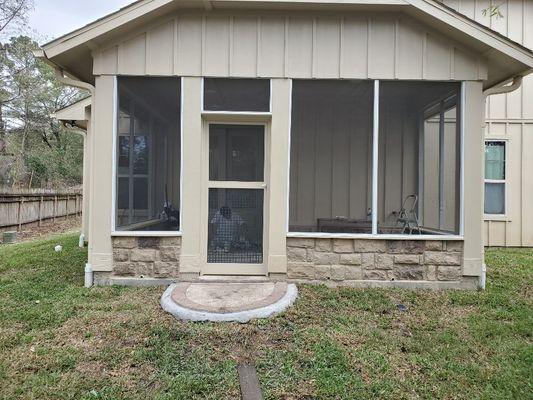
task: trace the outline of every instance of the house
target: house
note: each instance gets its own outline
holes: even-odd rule
[[[527,150],[533,148],[533,75],[525,76],[520,87],[511,93],[490,96],[487,100],[485,135],[486,142],[484,242],[486,246],[533,247],[533,203],[531,199],[533,192],[533,174],[529,173],[533,168],[533,154]],[[446,1],[444,3],[471,18],[491,28],[528,48],[533,50],[533,2],[526,0],[498,1],[501,16],[491,18],[487,15],[483,15],[483,5],[474,0]]]
[[[533,65],[532,51],[434,0],[208,1],[142,0],[43,46],[38,56],[55,67],[63,82],[89,89],[92,94],[91,116],[87,136],[90,175],[88,203],[89,273],[93,271],[95,284],[162,284],[176,280],[214,279],[232,281],[260,275],[271,280],[325,282],[357,286],[389,286],[435,288],[475,288],[483,284],[484,95],[514,90]]]

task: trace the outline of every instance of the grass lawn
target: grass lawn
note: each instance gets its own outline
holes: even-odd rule
[[[0,247],[0,398],[73,399],[237,399],[239,394],[236,364],[246,359],[255,363],[266,399],[357,399],[376,398],[533,399],[533,385],[533,250],[492,250],[487,253],[488,285],[486,292],[329,289],[325,287],[302,286],[296,305],[281,317],[244,324],[182,323],[165,314],[158,306],[162,288],[82,288],[86,250],[78,248],[75,234],[49,240]],[[64,252],[56,254],[52,248],[58,243],[64,244]],[[401,311],[397,304],[404,304],[408,310]]]

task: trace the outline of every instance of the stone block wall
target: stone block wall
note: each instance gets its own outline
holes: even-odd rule
[[[179,270],[179,261],[181,245],[181,237],[114,237],[112,241],[113,249],[113,276],[118,277],[159,278],[178,278]]]
[[[463,242],[457,241],[392,240],[378,239],[325,239],[303,238],[287,238],[287,255],[288,263],[287,278],[296,280],[369,281],[460,281],[462,277]]]

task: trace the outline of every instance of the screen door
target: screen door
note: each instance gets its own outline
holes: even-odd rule
[[[208,219],[206,251],[207,256],[205,272],[211,274],[255,274],[264,272],[264,241],[265,231],[264,227],[265,179],[265,125],[231,124],[208,124],[208,155],[209,171],[207,195],[208,199]]]

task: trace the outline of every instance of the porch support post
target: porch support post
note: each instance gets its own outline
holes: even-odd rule
[[[88,242],[90,237],[89,230],[89,218],[90,210],[89,212],[90,196],[90,186],[91,154],[91,143],[93,135],[92,130],[92,126],[90,112],[87,118],[87,126],[86,133],[83,137],[84,146],[83,163],[83,178],[82,201],[82,233],[84,236],[84,241]]]
[[[375,80],[374,85],[373,119],[373,135],[372,158],[372,231],[372,235],[378,235],[378,182],[379,152],[379,94],[380,84],[379,80]]]
[[[464,218],[464,253],[463,276],[481,276],[484,255],[483,234],[483,204],[484,192],[483,188],[484,166],[484,144],[483,121],[483,111],[484,105],[481,82],[464,82],[463,87],[463,113],[464,129],[463,133],[464,141],[464,152],[469,156],[464,158],[464,187],[463,196]]]
[[[89,262],[92,266],[93,271],[112,271],[112,250],[111,235],[112,227],[113,187],[113,137],[115,133],[116,119],[116,78],[112,76],[97,76],[95,83],[96,90],[92,110],[95,114],[95,124],[89,136],[90,149],[99,149],[99,151],[90,151],[90,165],[89,180],[90,184],[89,195],[89,235],[91,239],[89,243]]]
[[[270,162],[266,164],[269,166],[269,179],[267,191],[269,195],[269,209],[267,214],[268,224],[268,274],[286,274],[287,270],[286,243],[286,238],[288,211],[289,159],[289,149],[291,114],[291,81],[287,79],[272,79],[272,119],[270,133]]]
[[[199,275],[201,266],[201,248],[202,238],[201,233],[202,197],[202,127],[201,104],[202,78],[194,77],[182,77],[182,119],[181,123],[182,135],[182,163],[181,220],[182,242],[180,261],[180,273],[184,279],[188,275]]]

